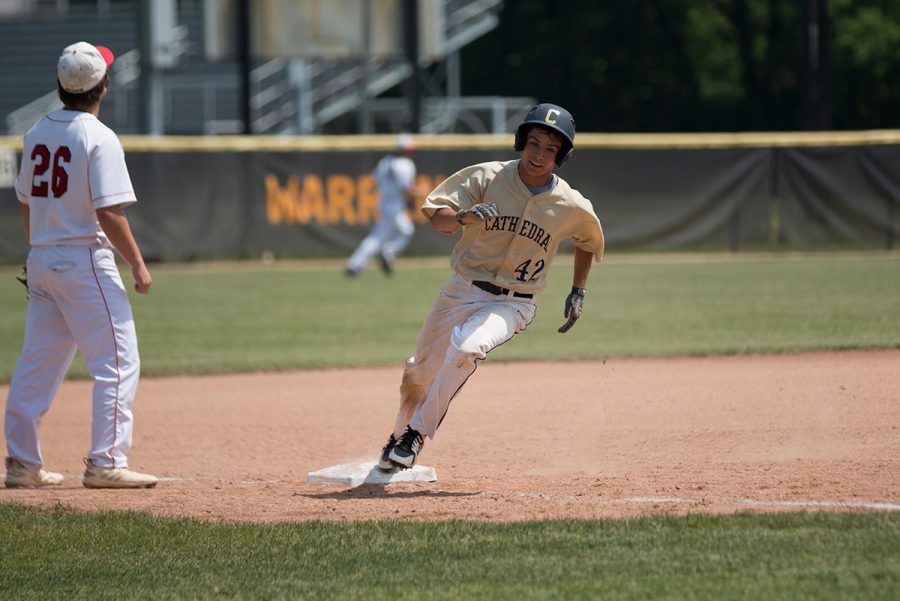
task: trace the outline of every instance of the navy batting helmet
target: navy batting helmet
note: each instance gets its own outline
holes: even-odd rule
[[[568,111],[558,105],[547,103],[542,103],[531,108],[517,128],[515,136],[515,151],[522,151],[525,147],[527,132],[531,126],[538,125],[552,130],[562,135],[564,139],[563,145],[557,155],[555,162],[560,167],[570,158],[574,150],[575,124],[573,117]]]

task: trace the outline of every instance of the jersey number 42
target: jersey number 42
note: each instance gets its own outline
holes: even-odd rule
[[[535,271],[529,273],[532,261],[529,259],[519,265],[515,270],[518,275],[516,279],[523,282],[536,279],[544,268],[545,264],[543,259],[539,259],[534,263]]]

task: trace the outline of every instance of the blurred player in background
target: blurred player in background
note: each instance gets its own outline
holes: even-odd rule
[[[375,256],[379,258],[382,271],[387,275],[392,275],[394,259],[408,246],[414,232],[414,225],[406,210],[416,200],[417,190],[415,186],[416,167],[411,157],[416,148],[412,139],[408,134],[400,134],[397,138],[395,151],[383,157],[377,164],[372,174],[376,181],[380,196],[379,203],[380,219],[348,260],[346,273],[350,278],[358,275]]]
[[[85,459],[84,486],[91,488],[146,488],[155,486],[158,478],[129,470],[127,461],[132,442],[132,406],[139,378],[140,364],[132,309],[115,261],[115,248],[130,267],[137,293],[148,294],[152,281],[122,208],[136,202],[121,143],[115,133],[98,120],[100,106],[107,92],[113,55],[107,48],[79,42],[64,49],[57,66],[58,94],[65,107],[46,115],[25,135],[21,167],[15,187],[30,247],[25,273],[29,299],[23,347],[10,385],[5,414],[5,432],[7,444],[6,487],[34,487],[61,484],[63,475],[44,470],[38,435],[39,427],[76,353],[80,349],[93,382],[91,447]]]
[[[586,283],[593,261],[602,259],[605,238],[591,203],[553,172],[570,158],[574,149],[575,122],[567,110],[549,103],[533,107],[516,130],[514,147],[519,153],[518,160],[485,162],[465,168],[444,181],[428,195],[422,208],[433,229],[450,235],[461,229],[462,233],[449,261],[454,274],[442,289],[420,331],[414,356],[407,361],[401,385],[401,402],[393,430],[377,464],[382,470],[413,467],[426,437],[434,437],[452,401],[488,353],[526,328],[535,317],[535,297],[547,286],[547,274],[562,241],[572,238],[575,249],[572,288],[564,303],[565,322],[558,331],[565,334],[581,315]]]

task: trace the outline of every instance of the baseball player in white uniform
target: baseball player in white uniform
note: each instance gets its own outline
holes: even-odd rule
[[[25,135],[21,168],[15,187],[30,247],[26,267],[29,298],[24,342],[10,386],[5,413],[6,452],[6,487],[38,487],[61,484],[63,475],[44,470],[38,435],[39,428],[78,348],[94,381],[91,446],[84,461],[87,467],[82,482],[89,488],[145,488],[157,485],[157,477],[128,470],[127,460],[132,441],[132,406],[139,377],[139,360],[136,333],[130,303],[115,261],[114,248],[130,266],[136,292],[147,294],[152,280],[122,208],[136,201],[121,145],[115,133],[98,120],[99,108],[109,86],[108,66],[115,60],[110,50],[80,41],[62,50],[57,70],[59,96],[65,107],[45,116]]]
[[[407,212],[407,206],[415,197],[416,166],[410,156],[415,150],[414,142],[409,134],[402,134],[397,137],[396,151],[383,157],[377,164],[372,174],[376,181],[380,193],[379,206],[381,218],[347,261],[346,274],[351,277],[356,276],[377,254],[379,257],[382,270],[387,275],[392,275],[394,258],[409,244],[414,232],[414,226]]]
[[[393,430],[378,460],[380,469],[412,468],[424,444],[424,436],[433,438],[452,401],[489,352],[526,328],[535,317],[535,298],[546,286],[546,277],[561,242],[572,238],[575,247],[573,285],[564,305],[565,322],[558,331],[566,333],[581,315],[586,282],[593,260],[601,261],[604,250],[604,235],[591,203],[553,172],[570,158],[574,147],[575,125],[572,116],[560,106],[544,103],[532,108],[515,132],[515,148],[520,154],[519,160],[483,163],[467,167],[448,178],[429,194],[422,209],[435,230],[451,234],[461,229],[462,234],[452,253],[450,263],[454,274],[442,289],[419,333],[415,354],[407,361],[401,385],[401,403]]]

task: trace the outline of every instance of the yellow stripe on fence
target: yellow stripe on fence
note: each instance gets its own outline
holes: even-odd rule
[[[804,132],[669,133],[637,134],[581,133],[576,136],[576,147],[580,149],[643,149],[817,146],[843,146],[900,144],[900,130]],[[173,152],[223,152],[290,151],[294,152],[339,151],[385,151],[394,148],[396,137],[391,134],[373,135],[299,136],[144,136],[124,135],[119,137],[127,151]],[[470,150],[511,149],[513,138],[511,134],[487,134],[414,135],[413,139],[420,150]],[[22,136],[0,136],[0,149],[22,150]]]

